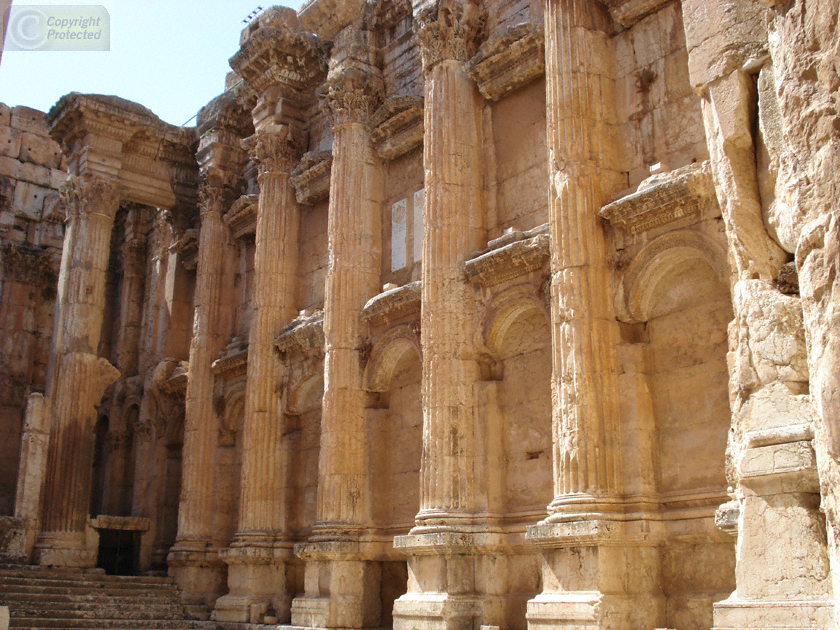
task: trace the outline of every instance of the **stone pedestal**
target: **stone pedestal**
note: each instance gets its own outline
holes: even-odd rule
[[[111,231],[120,199],[120,191],[115,181],[99,176],[72,177],[62,192],[68,217],[58,290],[56,323],[50,362],[51,381],[47,392],[51,425],[42,513],[42,531],[35,546],[35,560],[42,565],[90,567],[95,565],[96,551],[88,548],[86,535],[94,441],[93,429],[98,405],[105,389],[119,378],[119,372],[106,359],[96,356],[102,323]]]

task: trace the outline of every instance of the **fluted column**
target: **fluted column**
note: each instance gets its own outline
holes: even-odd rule
[[[365,393],[362,383],[362,352],[363,332],[361,312],[366,301],[379,291],[381,246],[380,227],[381,166],[364,124],[372,112],[381,90],[381,80],[377,74],[348,69],[329,81],[322,90],[322,106],[330,118],[334,140],[328,216],[329,262],[326,279],[324,329],[326,355],[319,469],[320,474],[316,531],[315,539],[354,535],[363,524],[367,515]]]
[[[178,516],[178,531],[174,552],[203,551],[212,541],[215,451],[217,447],[218,425],[213,405],[214,379],[211,366],[227,340],[227,332],[221,329],[223,307],[225,274],[223,268],[226,257],[228,230],[223,218],[228,192],[222,187],[205,185],[199,190],[201,222],[194,303],[195,307],[193,331],[189,361],[189,375],[187,387],[181,499]]]
[[[619,489],[617,372],[615,351],[618,341],[611,297],[606,245],[598,213],[605,199],[601,184],[609,168],[602,157],[609,152],[601,105],[591,102],[591,95],[600,93],[600,69],[608,52],[603,46],[603,9],[590,0],[549,0],[546,4],[546,89],[550,179],[549,192],[549,223],[552,246],[551,270],[553,361],[553,399],[555,498],[549,507],[550,520],[563,519],[564,513],[587,514],[609,512]]]
[[[116,181],[97,176],[87,176],[70,178],[61,193],[68,217],[58,289],[55,334],[50,359],[49,408],[51,427],[42,513],[42,531],[36,546],[36,557],[40,563],[58,566],[92,566],[96,551],[86,551],[85,530],[88,513],[94,440],[95,409],[105,389],[119,377],[119,373],[107,360],[96,355],[101,332],[112,226],[120,200],[120,191]]]
[[[293,188],[289,182],[289,174],[300,149],[288,124],[265,127],[252,138],[253,153],[260,166],[260,191],[256,232],[255,261],[255,286],[253,300],[253,315],[249,338],[247,384],[243,440],[242,489],[237,542],[254,541],[271,542],[275,536],[284,530],[284,500],[285,480],[283,474],[282,450],[283,419],[277,393],[280,364],[274,348],[274,338],[295,315],[295,301],[299,216]]]
[[[464,65],[471,54],[483,20],[472,3],[449,1],[422,15],[417,29],[425,76],[424,147],[425,188],[421,336],[423,355],[424,442],[421,469],[421,509],[417,517],[418,525],[452,524],[466,519],[476,508],[475,486],[474,419],[476,411],[475,382],[479,379],[478,366],[471,351],[474,325],[472,288],[463,279],[464,263],[469,254],[482,248],[484,235],[481,201],[481,103],[476,86],[466,73]]]

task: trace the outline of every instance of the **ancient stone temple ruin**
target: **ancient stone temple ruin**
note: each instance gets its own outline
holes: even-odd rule
[[[0,110],[0,515],[0,545],[5,563],[128,574],[168,571],[187,603],[204,606],[212,628],[268,622],[316,628],[426,630],[589,628],[830,628],[840,623],[834,589],[840,587],[840,11],[837,0],[309,0],[299,12],[277,6],[264,11],[244,29],[223,94],[199,111],[195,127],[172,127],[140,105],[112,96],[67,94],[46,115],[20,107]]]

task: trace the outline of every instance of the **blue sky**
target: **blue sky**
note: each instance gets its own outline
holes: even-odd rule
[[[244,18],[258,6],[268,7],[273,3],[258,0],[66,0],[55,4],[100,4],[109,11],[111,26],[111,50],[106,52],[86,52],[5,51],[0,62],[0,101],[12,106],[25,105],[46,111],[63,95],[71,91],[112,94],[141,103],[167,122],[177,125],[185,123],[205,104],[224,89],[225,74],[230,70],[227,60],[236,52]],[[14,6],[50,4],[32,0],[14,0]],[[282,0],[282,4],[298,9],[304,0]]]

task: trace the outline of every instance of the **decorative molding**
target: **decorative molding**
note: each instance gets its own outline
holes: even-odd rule
[[[542,25],[526,22],[496,33],[483,44],[467,64],[467,71],[476,83],[484,98],[494,101],[528,84],[545,73],[544,32]]]
[[[224,217],[225,221],[235,238],[240,238],[248,234],[255,234],[258,209],[259,194],[252,194],[250,195],[243,195],[233,203],[230,209]]]
[[[421,281],[415,281],[408,284],[383,292],[372,298],[366,303],[362,311],[362,318],[374,326],[382,326],[412,314],[419,315],[421,306],[421,293],[422,285]]]
[[[319,311],[311,315],[302,315],[289,323],[275,340],[275,345],[281,353],[288,353],[297,349],[305,356],[319,356],[325,353],[325,343],[323,329],[323,311]]]
[[[223,376],[228,378],[246,373],[248,360],[248,343],[237,340],[235,340],[220,352],[220,357],[211,364],[211,369],[215,376],[219,377]]]
[[[436,0],[432,5],[421,10],[415,24],[416,38],[421,50],[423,70],[426,74],[439,62],[445,60],[467,61],[476,53],[485,33],[486,13],[468,0]]]
[[[392,160],[405,154],[417,147],[422,145],[424,132],[423,119],[424,98],[416,96],[396,96],[388,99],[378,108],[368,123],[371,130],[371,140],[380,157],[387,160]]]
[[[310,205],[329,197],[332,154],[329,150],[305,153],[300,162],[291,173],[291,182],[295,189],[297,202],[301,204]]]
[[[710,201],[716,199],[709,161],[699,164],[694,164],[649,178],[640,184],[638,191],[605,206],[601,210],[599,214],[612,224],[634,235],[646,232],[693,215],[700,215]]]
[[[465,274],[468,280],[473,282],[484,288],[500,284],[542,269],[548,265],[550,253],[548,226],[545,224],[527,232],[512,231],[500,238],[489,242],[489,249],[467,261],[465,267]]]

